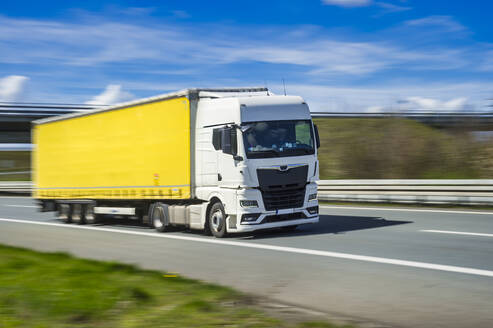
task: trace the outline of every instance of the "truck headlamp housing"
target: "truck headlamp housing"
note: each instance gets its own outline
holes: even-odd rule
[[[241,222],[254,222],[259,218],[260,214],[261,213],[251,213],[247,214],[243,214],[241,218]]]
[[[308,202],[309,201],[317,199],[317,193],[313,193],[315,194],[309,194],[308,198]]]
[[[258,202],[255,200],[240,200],[240,206],[244,208],[257,208],[258,206]]]
[[[320,213],[319,212],[319,206],[313,206],[315,207],[311,207],[307,208],[307,210],[311,215],[316,214]]]

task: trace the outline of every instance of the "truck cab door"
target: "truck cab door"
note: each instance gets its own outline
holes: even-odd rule
[[[220,138],[220,149],[222,150],[217,152],[218,181],[218,186],[223,187],[232,187],[234,188],[238,186],[238,171],[237,167],[238,163],[241,158],[237,156],[237,139],[236,134],[238,130],[234,127],[225,127],[217,129],[220,131],[216,133],[216,143],[218,138]]]

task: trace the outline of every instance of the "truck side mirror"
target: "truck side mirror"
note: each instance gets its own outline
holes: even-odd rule
[[[223,129],[219,128],[215,128],[214,130],[213,128],[212,143],[213,145],[215,150],[220,150],[221,148],[221,138],[222,140],[221,130]]]
[[[221,128],[221,146],[223,153],[230,154],[234,156],[238,155],[237,154],[237,139],[236,128],[232,127]]]
[[[235,127],[231,127],[230,133],[231,137],[231,154],[235,157],[236,157],[238,153],[237,140],[237,130]]]
[[[315,136],[317,149],[318,148],[320,147],[320,139],[317,125],[314,124]]]

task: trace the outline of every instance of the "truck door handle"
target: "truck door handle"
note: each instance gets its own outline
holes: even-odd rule
[[[218,174],[218,181],[222,181],[222,177],[221,174]]]

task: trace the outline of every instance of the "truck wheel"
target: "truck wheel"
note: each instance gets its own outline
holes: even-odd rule
[[[58,204],[58,208],[57,215],[58,219],[59,219],[65,223],[70,223],[73,221],[71,220],[70,205],[68,204]]]
[[[99,217],[98,215],[94,213],[94,205],[92,204],[88,204],[84,206],[83,207],[83,218],[86,224],[95,224],[99,222]]]
[[[213,204],[209,213],[208,223],[210,231],[216,238],[221,238],[226,236],[226,215],[222,203],[217,202]]]
[[[155,203],[154,205],[150,207],[149,220],[153,227],[159,232],[164,232],[168,230],[169,228],[169,215],[168,206],[162,203]]]
[[[82,212],[82,205],[80,204],[72,204],[71,207],[71,218],[72,222],[74,222],[78,224],[85,224],[85,220],[83,219]]]

